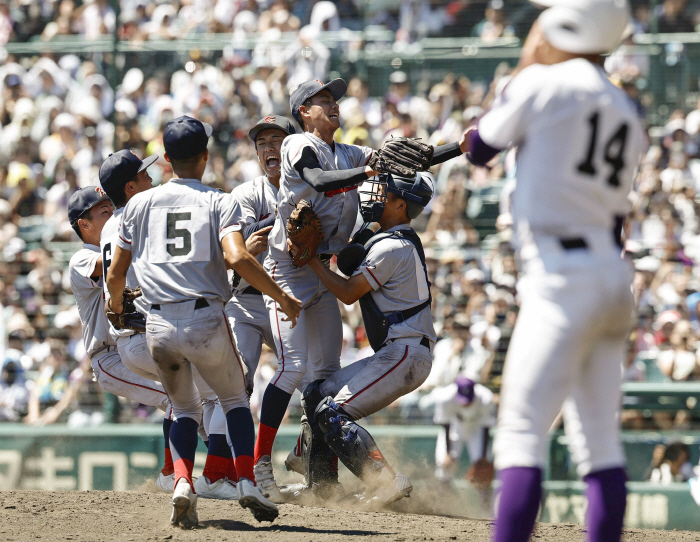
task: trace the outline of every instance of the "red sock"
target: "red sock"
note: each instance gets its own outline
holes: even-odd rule
[[[241,478],[245,478],[255,483],[255,478],[253,470],[253,458],[247,455],[243,455],[235,458],[235,469],[240,479]]]
[[[172,458],[171,450],[166,447],[164,455],[164,465],[161,471],[163,475],[168,476],[174,473],[174,466]]]
[[[175,486],[181,478],[185,478],[194,489],[192,478],[193,462],[186,459],[180,458],[175,461],[174,465],[175,481]]]
[[[259,461],[262,456],[271,456],[272,448],[278,429],[270,427],[260,422],[259,426],[257,438],[254,451],[255,463]],[[236,466],[239,476],[243,476],[240,470]]]
[[[230,480],[236,482],[238,482],[238,476],[235,465],[235,461],[233,459],[229,459],[227,468],[226,477]]]
[[[223,478],[226,477],[228,464],[230,460],[228,458],[211,455],[207,455],[205,465],[203,471],[203,475],[207,477],[211,483]]]

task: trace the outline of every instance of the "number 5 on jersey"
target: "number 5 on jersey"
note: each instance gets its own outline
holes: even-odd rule
[[[189,206],[185,207],[172,207],[154,208],[150,211],[148,230],[148,260],[152,263],[172,263],[196,261],[208,261],[210,257],[210,228],[207,220],[209,215],[207,208],[198,206]]]

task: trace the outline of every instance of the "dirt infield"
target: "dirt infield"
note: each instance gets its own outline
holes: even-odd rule
[[[170,505],[168,495],[142,492],[79,492],[75,491],[55,492],[12,491],[0,493],[0,540],[18,542],[35,541],[39,539],[54,541],[161,541],[165,540],[188,541],[252,541],[283,542],[295,540],[322,541],[351,540],[369,536],[372,540],[397,542],[467,540],[471,542],[487,541],[491,528],[491,521],[428,515],[350,511],[282,504],[280,516],[273,524],[257,523],[249,512],[241,508],[237,503],[200,499],[198,504],[200,527],[192,531],[185,531],[169,526]],[[539,542],[563,542],[583,539],[581,527],[569,524],[539,524],[532,540]],[[700,533],[633,530],[626,533],[624,541],[695,541],[700,539]]]

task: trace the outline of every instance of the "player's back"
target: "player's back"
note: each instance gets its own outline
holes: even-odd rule
[[[609,81],[603,69],[586,60],[580,58],[549,66],[533,65],[516,76],[505,90],[502,100],[513,100],[520,116],[512,143],[519,145],[517,163],[517,187],[513,197],[513,215],[519,230],[565,235],[597,231],[608,231],[615,226],[616,217],[625,215],[631,206],[628,197],[633,185],[633,179],[644,144],[642,125],[629,97]]]
[[[239,229],[240,212],[238,206],[231,197],[192,179],[173,179],[163,186],[137,194],[125,207],[120,230],[120,245],[124,243],[130,244],[135,271],[144,296],[149,303],[165,303],[182,301],[199,297],[226,300],[230,297],[224,258],[219,244],[221,233],[231,226]]]

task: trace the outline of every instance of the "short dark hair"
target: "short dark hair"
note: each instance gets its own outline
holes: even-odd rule
[[[81,240],[84,241],[84,239],[79,226],[79,219],[91,219],[91,214],[94,207],[87,210],[81,214],[78,218],[71,226]]]
[[[313,96],[308,98],[301,104],[308,110],[312,106],[312,102],[311,101],[313,97]],[[300,118],[302,119],[302,129],[305,130],[306,126],[305,122],[301,116],[300,114]]]
[[[181,168],[187,168],[192,166],[201,160],[202,155],[207,151],[203,151],[203,152],[189,158],[183,159],[174,159],[170,158],[170,162],[173,169],[174,170]]]
[[[125,184],[113,190],[105,192],[112,202],[114,206],[118,209],[126,205]]]

